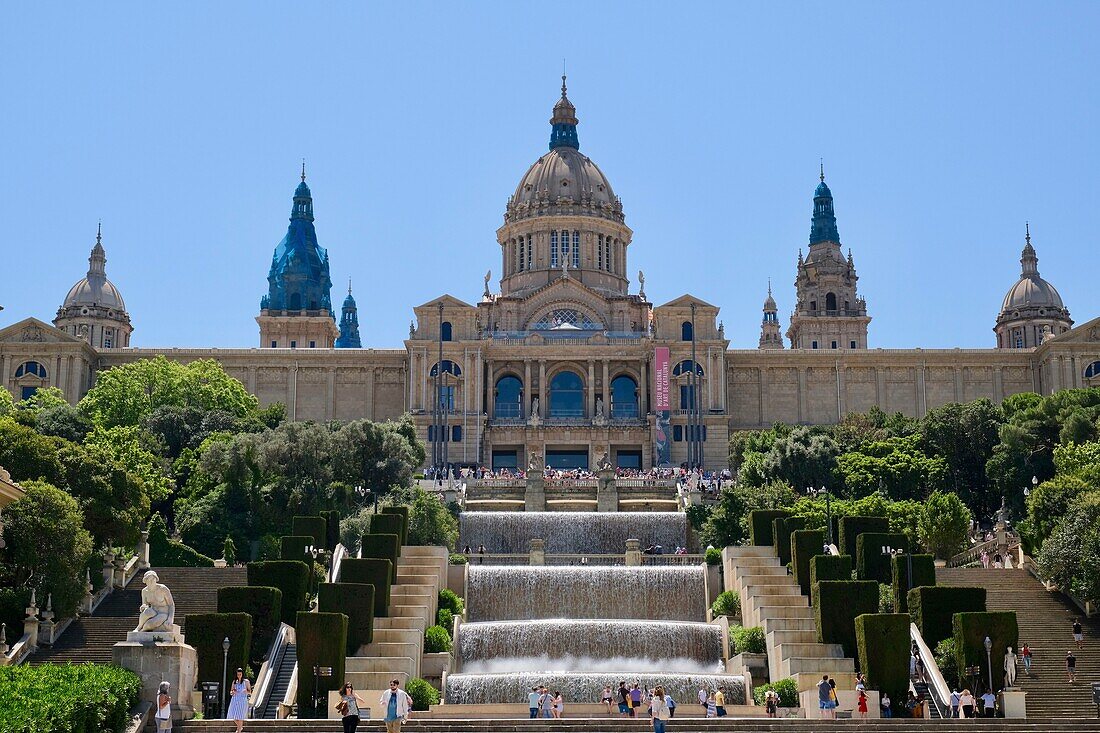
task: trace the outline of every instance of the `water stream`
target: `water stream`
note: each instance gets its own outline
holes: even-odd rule
[[[667,553],[673,552],[677,546],[687,546],[687,516],[680,512],[463,512],[460,516],[460,532],[459,547],[469,546],[474,549],[483,544],[489,553],[527,553],[532,538],[544,539],[546,553],[622,554],[627,539],[639,539],[643,548],[653,545],[661,545]]]

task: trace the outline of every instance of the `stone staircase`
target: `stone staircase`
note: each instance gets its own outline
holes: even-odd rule
[[[27,660],[29,664],[54,663],[62,664],[89,662],[108,664],[112,663],[112,646],[126,639],[126,633],[135,627],[141,603],[141,572],[125,588],[116,590],[104,599],[93,615],[75,619],[52,647],[42,647]],[[221,586],[246,585],[246,571],[242,568],[212,568],[156,568],[159,578],[172,592],[176,607],[176,621],[185,629],[186,614],[217,612],[217,591]]]
[[[1059,593],[1047,591],[1041,582],[1024,569],[1001,570],[978,568],[937,568],[937,583],[948,586],[979,586],[987,589],[987,609],[993,611],[1017,611],[1021,646],[1027,642],[1033,653],[1032,675],[1027,676],[1021,660],[1015,684],[1027,693],[1026,704],[1028,717],[1097,717],[1097,710],[1092,701],[1091,684],[1100,681],[1100,626],[1095,619],[1089,620],[1067,599]],[[1077,659],[1077,683],[1070,686],[1067,681],[1064,661],[1066,652],[1072,649]],[[1084,628],[1084,647],[1078,651],[1072,638],[1072,621],[1079,616]]]
[[[838,689],[852,689],[855,679],[855,660],[845,657],[840,645],[819,643],[813,609],[794,579],[780,563],[772,547],[740,546],[723,549],[726,589],[739,592],[742,602],[742,625],[762,627],[766,636],[770,680],[774,681],[788,677],[795,679],[800,691],[812,689],[825,673],[837,679]]]
[[[814,733],[825,728],[857,729],[860,733],[895,733],[903,728],[912,733],[973,733],[976,729],[986,733],[1046,733],[1057,730],[1061,733],[1100,733],[1100,720],[1031,720],[907,720],[901,719],[837,720],[823,726],[820,721],[800,719],[739,719],[727,717],[722,719],[678,718],[668,721],[667,730],[688,733],[714,733],[736,731],[740,733]],[[405,733],[636,733],[652,729],[647,718],[627,719],[617,717],[548,719],[456,720],[417,719],[414,714],[402,728]],[[280,720],[276,721],[248,721],[245,729],[251,733],[339,733],[342,729],[340,721]],[[230,733],[236,729],[230,720],[176,722],[173,731],[188,733]],[[384,722],[376,719],[361,722],[357,730],[369,733],[385,731]]]

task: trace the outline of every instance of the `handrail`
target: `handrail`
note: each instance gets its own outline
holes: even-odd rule
[[[284,623],[280,623],[267,652],[266,658],[257,676],[250,700],[250,705],[253,711],[259,710],[261,718],[269,702],[268,697],[276,678],[288,645],[294,632],[293,628]]]
[[[277,717],[287,718],[296,706],[299,665],[296,664],[292,673],[290,681],[286,692],[282,701],[280,701],[278,710]]]
[[[996,551],[1005,546],[1009,552],[1020,545],[1020,539],[1015,533],[1006,531],[1004,537],[1004,543],[997,535],[992,539],[978,543],[967,549],[948,558],[946,562],[946,567],[956,567],[970,563],[978,559],[984,551]]]
[[[328,579],[329,584],[337,582],[342,561],[348,555],[348,550],[342,543],[338,543],[333,552]]]
[[[934,655],[925,642],[916,624],[910,623],[910,636],[912,641],[916,643],[918,651],[924,664],[925,674],[933,700],[940,712],[942,717],[949,717],[951,707],[950,706],[951,691],[935,659]]]

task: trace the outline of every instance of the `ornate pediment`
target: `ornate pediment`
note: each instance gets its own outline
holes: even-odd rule
[[[1051,344],[1088,343],[1093,344],[1100,343],[1100,318],[1096,318],[1079,325],[1061,334],[1046,339],[1040,348],[1041,349]]]
[[[33,344],[56,343],[83,343],[81,340],[51,325],[34,318],[28,318],[0,330],[0,343],[22,343]]]

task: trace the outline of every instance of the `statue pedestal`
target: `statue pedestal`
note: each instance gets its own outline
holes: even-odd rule
[[[546,505],[544,483],[544,479],[541,472],[533,476],[529,475],[526,480],[525,501],[525,511],[545,511]]]
[[[1026,718],[1026,693],[1022,691],[1009,689],[1000,694],[1001,700],[1001,709],[1003,714],[1006,719],[1021,719]]]
[[[170,643],[184,643],[184,638],[181,632],[180,626],[176,624],[172,624],[168,629],[153,631],[128,631],[126,641],[147,645],[159,642]]]
[[[150,636],[150,642],[130,641],[116,643],[112,650],[113,663],[137,673],[142,681],[141,700],[153,702],[156,698],[160,683],[167,682],[172,686],[169,693],[172,698],[172,719],[191,719],[195,713],[191,693],[197,682],[197,651],[181,641],[151,641],[152,636],[169,637],[171,632],[131,632],[127,635]],[[175,626],[177,636],[179,627]]]
[[[598,471],[597,488],[597,511],[602,512],[614,512],[618,511],[619,498],[614,471],[610,469],[602,468]]]

